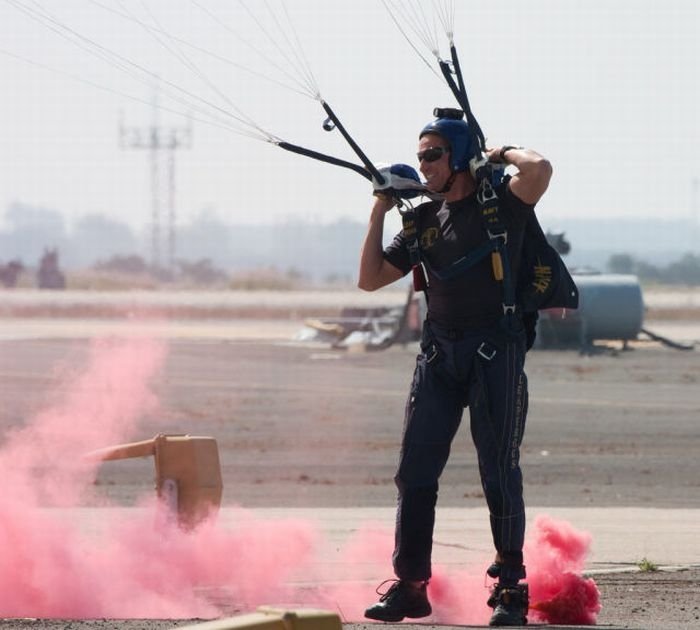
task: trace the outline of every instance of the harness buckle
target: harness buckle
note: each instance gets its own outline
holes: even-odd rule
[[[504,315],[514,315],[516,311],[516,305],[512,304],[503,304],[503,309]]]
[[[477,354],[487,361],[491,361],[495,356],[497,351],[495,347],[484,340],[480,345],[477,350]]]
[[[482,177],[480,183],[479,188],[477,192],[477,201],[482,207],[487,205],[490,202],[498,199],[496,194],[487,177]]]
[[[507,230],[497,231],[491,232],[493,231],[486,229],[489,239],[494,239],[501,238],[504,245],[507,244],[508,238],[508,234]]]

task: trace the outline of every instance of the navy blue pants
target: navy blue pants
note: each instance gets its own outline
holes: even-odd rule
[[[451,444],[460,424],[464,407],[469,406],[471,433],[477,452],[482,485],[489,510],[494,545],[503,562],[501,581],[515,581],[524,576],[522,554],[525,526],[525,519],[519,451],[523,436],[528,402],[527,380],[524,371],[525,349],[524,334],[507,335],[500,329],[464,332],[442,329],[426,322],[406,410],[400,462],[395,479],[399,492],[393,564],[396,575],[404,580],[428,580],[431,575],[432,541],[439,479],[449,457]]]

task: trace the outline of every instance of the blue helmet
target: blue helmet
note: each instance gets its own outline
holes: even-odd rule
[[[469,169],[469,162],[476,154],[476,150],[468,124],[465,120],[444,117],[446,118],[438,118],[425,126],[420,133],[419,139],[428,134],[434,134],[440,136],[448,143],[450,150],[449,164],[452,171],[463,171]]]

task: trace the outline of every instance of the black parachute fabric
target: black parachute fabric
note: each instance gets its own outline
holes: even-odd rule
[[[523,311],[527,313],[549,308],[561,308],[574,309],[578,308],[579,298],[578,289],[560,255],[548,241],[534,212],[525,227],[523,255],[517,289],[518,298]]]

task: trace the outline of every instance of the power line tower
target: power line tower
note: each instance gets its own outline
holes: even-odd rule
[[[151,265],[154,270],[166,269],[170,272],[174,271],[177,245],[176,226],[176,172],[175,154],[178,149],[191,148],[192,142],[192,127],[190,122],[186,127],[160,126],[158,117],[157,93],[153,100],[152,119],[151,125],[147,127],[126,126],[122,112],[120,116],[119,133],[121,149],[144,149],[149,151],[151,192]],[[165,172],[162,166],[165,162]],[[163,256],[164,251],[166,256],[164,261]],[[163,230],[165,220],[165,233]]]

